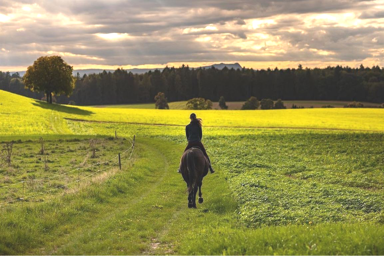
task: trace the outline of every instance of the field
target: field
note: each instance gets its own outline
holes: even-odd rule
[[[335,108],[344,108],[344,106],[352,102],[342,101],[318,101],[290,100],[284,101],[284,105],[289,109],[294,105],[306,108],[321,108],[324,106],[331,106]],[[155,109],[155,103],[148,103],[146,104],[136,104],[114,105],[109,105],[95,106],[93,107],[106,108],[121,108],[144,109]],[[169,102],[169,109],[173,109],[186,110],[186,101],[180,101],[176,102]],[[225,102],[229,110],[240,110],[244,103],[245,102]],[[380,105],[378,104],[366,102],[361,102],[367,107],[377,107]],[[220,109],[218,102],[213,102],[212,108],[218,110]]]
[[[0,91],[0,141],[4,147],[7,142],[14,141],[11,167],[2,158],[0,170],[0,210],[2,218],[0,225],[0,254],[323,254],[384,254],[384,215],[383,211],[384,193],[384,109],[311,109],[258,111],[195,111],[204,121],[204,142],[217,172],[204,178],[203,195],[205,202],[195,210],[188,209],[185,183],[176,171],[185,143],[184,127],[191,111],[117,108],[73,107],[47,104]],[[122,170],[118,169],[117,153],[122,153]],[[45,154],[41,154],[41,136],[45,143]],[[136,135],[136,144],[132,152],[132,135]],[[91,157],[95,148],[97,157]]]

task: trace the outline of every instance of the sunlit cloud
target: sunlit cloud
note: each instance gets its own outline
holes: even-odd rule
[[[326,66],[332,63],[353,66],[378,64],[383,66],[384,24],[384,1],[333,0],[313,1],[291,0],[271,1],[267,0],[219,1],[210,1],[196,0],[192,2],[171,0],[151,1],[110,1],[67,0],[65,5],[60,1],[3,0],[0,9],[0,35],[1,49],[0,70],[24,67],[24,69],[40,56],[56,54],[61,56],[76,68],[97,67],[111,68],[118,67],[135,67],[142,66],[161,67],[165,65],[184,63],[192,66],[203,63],[230,62],[238,62],[245,66],[257,68],[270,66],[295,67],[299,64]]]
[[[96,34],[95,35],[103,39],[108,40],[119,40],[133,38],[126,33],[110,33],[104,34],[98,33]]]
[[[31,11],[31,8],[28,6],[24,6],[23,5],[22,10],[27,11]]]
[[[3,14],[0,14],[0,22],[7,22],[12,18],[8,16]]]

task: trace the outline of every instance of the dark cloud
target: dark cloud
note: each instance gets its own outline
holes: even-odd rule
[[[367,11],[362,13],[359,17],[359,18],[364,19],[373,19],[384,18],[384,10],[382,11]]]

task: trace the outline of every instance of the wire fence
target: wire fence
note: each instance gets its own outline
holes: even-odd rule
[[[71,174],[75,174],[75,177],[65,183],[64,191],[58,192],[58,188],[52,189],[45,189],[33,195],[29,194],[34,192],[34,188],[31,189],[30,186],[26,185],[27,181],[22,181],[2,186],[9,189],[16,189],[16,190],[20,196],[13,199],[0,202],[0,209],[12,204],[28,202],[40,202],[47,201],[46,194],[54,195],[58,195],[62,194],[76,183],[78,185],[72,188],[79,188],[81,184],[88,180],[89,181],[98,174],[112,170],[114,168],[122,169],[122,161],[126,159],[126,163],[131,163],[132,157],[134,152],[136,136],[134,135],[132,139],[128,138],[130,145],[126,150],[102,162],[97,162],[90,165],[85,165],[86,160],[77,167],[75,168],[70,168],[71,170],[66,172],[62,172],[59,174],[53,176],[49,176],[49,180],[44,178],[40,179],[33,179],[33,183],[38,182],[40,186],[50,186],[52,182],[59,178],[64,178],[71,179]],[[88,175],[82,176],[80,174],[93,169],[97,169]],[[29,193],[27,200],[25,197],[26,193]],[[40,195],[45,195],[44,197],[40,197]],[[84,158],[87,159],[88,155]]]

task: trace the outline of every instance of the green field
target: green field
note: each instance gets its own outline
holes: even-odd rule
[[[315,101],[293,100],[283,100],[284,104],[289,110],[294,105],[306,108],[321,108],[324,106],[331,106],[335,108],[344,108],[344,106],[352,102],[344,101]],[[155,109],[155,103],[147,103],[145,104],[135,104],[113,105],[107,105],[93,106],[100,108],[120,108],[143,109]],[[168,103],[170,109],[174,109],[185,110],[187,101],[179,101],[177,102],[172,102]],[[225,102],[229,110],[240,110],[244,103],[245,102]],[[361,102],[367,107],[380,107],[380,105],[378,104],[366,102]],[[213,102],[212,108],[216,110],[220,110],[218,102]]]
[[[3,147],[6,142],[15,141],[11,167],[2,158],[0,170],[0,254],[323,254],[384,254],[384,185],[384,109],[315,109],[252,111],[195,111],[204,122],[204,141],[216,171],[204,179],[203,192],[204,202],[195,210],[188,209],[185,183],[176,171],[185,143],[184,127],[191,111],[177,110],[79,107],[52,105],[0,91],[0,140]],[[40,154],[40,136],[45,140],[45,155]],[[118,169],[117,153],[122,153],[122,170]],[[133,134],[137,137],[134,151],[130,157]],[[90,140],[95,140],[96,144],[91,148]],[[96,147],[96,158],[91,156]]]

